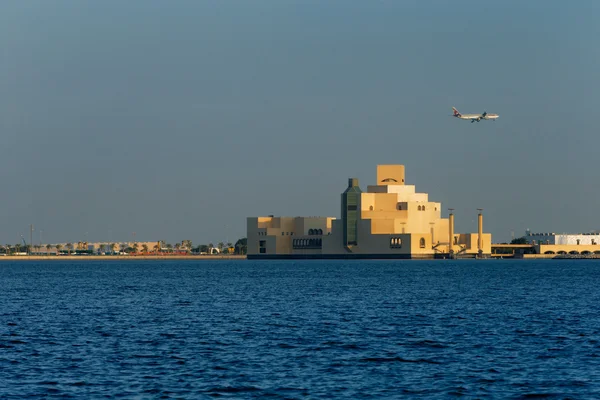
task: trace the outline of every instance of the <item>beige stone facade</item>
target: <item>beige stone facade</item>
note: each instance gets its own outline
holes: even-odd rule
[[[251,217],[247,219],[248,258],[273,257],[356,258],[430,258],[487,256],[491,253],[491,234],[482,232],[482,216],[479,214],[479,233],[453,233],[453,216],[442,218],[442,203],[430,201],[427,193],[418,193],[414,185],[405,185],[405,169],[403,165],[378,165],[377,170],[377,185],[367,186],[367,192],[362,192],[356,179],[350,179],[348,188],[342,195],[342,218],[322,217]]]

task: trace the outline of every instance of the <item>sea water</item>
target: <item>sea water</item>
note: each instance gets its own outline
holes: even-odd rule
[[[145,398],[393,398],[404,397],[445,398],[462,395],[467,398],[600,398],[600,260],[565,260],[307,261],[58,261],[0,262],[0,398],[49,397],[97,398],[104,397]]]

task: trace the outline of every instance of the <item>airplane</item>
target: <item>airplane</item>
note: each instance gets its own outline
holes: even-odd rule
[[[486,120],[494,120],[498,118],[500,116],[497,114],[492,114],[485,112],[481,114],[462,114],[454,107],[452,107],[453,111],[453,116],[457,118],[467,120],[471,120],[471,123],[476,122],[478,122],[483,119]]]

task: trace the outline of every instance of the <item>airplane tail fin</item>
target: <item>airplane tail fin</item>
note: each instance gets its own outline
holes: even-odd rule
[[[460,112],[454,107],[452,107],[453,111],[453,115],[459,117],[461,116]]]

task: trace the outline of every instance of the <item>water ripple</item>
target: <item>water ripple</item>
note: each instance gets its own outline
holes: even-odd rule
[[[0,263],[0,398],[47,397],[84,398],[337,398],[357,399],[410,397],[441,398],[597,398],[600,393],[600,334],[600,292],[596,288],[600,275],[597,261],[470,261],[458,262],[363,261],[217,262],[46,262]]]

